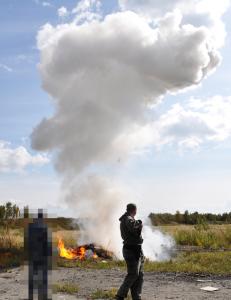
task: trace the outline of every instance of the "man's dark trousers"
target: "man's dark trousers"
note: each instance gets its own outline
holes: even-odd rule
[[[35,263],[29,265],[29,300],[34,300],[33,295],[35,287],[34,284],[36,283],[38,291],[38,300],[47,300],[48,298],[48,266],[46,263],[42,262],[33,262]],[[35,276],[37,276],[37,280],[35,281]]]
[[[142,289],[143,283],[143,271],[144,257],[140,246],[134,248],[132,247],[128,247],[128,249],[125,245],[123,248],[123,255],[126,262],[127,268],[127,274],[122,284],[117,293],[117,295],[123,298],[126,298],[128,294],[129,290],[131,290],[132,299],[135,300],[140,300],[141,298]]]

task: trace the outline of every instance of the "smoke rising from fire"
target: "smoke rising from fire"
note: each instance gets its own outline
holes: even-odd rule
[[[78,221],[78,225],[80,225],[82,236],[78,242],[81,244],[90,243],[94,242],[105,247],[105,249],[111,250],[118,256],[120,256],[120,246],[118,242],[119,238],[118,225],[118,219],[119,217],[118,212],[121,208],[123,204],[122,201],[122,189],[111,180],[98,176],[91,176],[84,178],[78,182],[74,181],[71,186],[68,186],[68,193],[65,200],[79,213],[80,220]]]
[[[40,70],[43,88],[52,98],[56,110],[52,117],[43,119],[32,134],[32,147],[41,151],[57,150],[55,163],[57,170],[63,174],[67,201],[76,211],[76,216],[90,221],[85,221],[86,239],[103,244],[113,250],[118,247],[118,215],[123,212],[123,207],[128,200],[126,196],[122,195],[114,177],[106,180],[101,174],[102,169],[113,167],[120,157],[128,158],[136,151],[150,146],[153,142],[152,132],[145,130],[149,124],[153,106],[168,93],[176,93],[198,84],[217,68],[220,62],[220,58],[217,40],[215,39],[214,26],[199,26],[183,22],[183,10],[173,10],[156,19],[154,26],[148,19],[138,12],[127,11],[123,6],[124,11],[80,23],[76,21],[68,24],[62,24],[55,27],[47,23],[38,33],[38,47],[41,53]],[[157,240],[159,244],[166,243],[164,239]],[[153,258],[160,258],[159,255],[148,255]],[[217,17],[210,20],[222,22]]]

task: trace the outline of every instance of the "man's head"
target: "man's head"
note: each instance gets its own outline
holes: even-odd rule
[[[136,215],[137,209],[136,205],[132,203],[129,203],[127,206],[127,212],[130,216],[134,217]]]
[[[43,209],[38,209],[38,219],[42,220],[43,218]]]

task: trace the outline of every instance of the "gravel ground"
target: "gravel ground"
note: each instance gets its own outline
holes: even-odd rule
[[[160,300],[165,299],[180,299],[184,300],[217,299],[226,300],[231,299],[231,278],[206,276],[207,277],[193,276],[186,274],[177,275],[168,273],[155,274],[157,273],[145,273],[145,280],[142,300],[149,300],[156,299]],[[59,269],[52,272],[52,282],[54,283],[66,281],[76,283],[80,289],[78,296],[71,296],[58,294],[53,295],[52,299],[68,300],[77,299],[90,299],[91,293],[97,289],[108,289],[119,286],[125,274],[120,270],[113,269],[111,270],[100,270],[59,268]],[[0,273],[0,299],[11,300],[26,299],[27,290],[26,279],[27,268],[16,268],[4,273]],[[207,285],[220,288],[215,292],[206,292],[199,289]],[[198,282],[197,279],[211,280],[207,282]]]

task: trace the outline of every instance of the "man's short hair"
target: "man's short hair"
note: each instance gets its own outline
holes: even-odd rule
[[[129,203],[127,206],[127,212],[130,213],[137,209],[136,205],[132,203]]]

